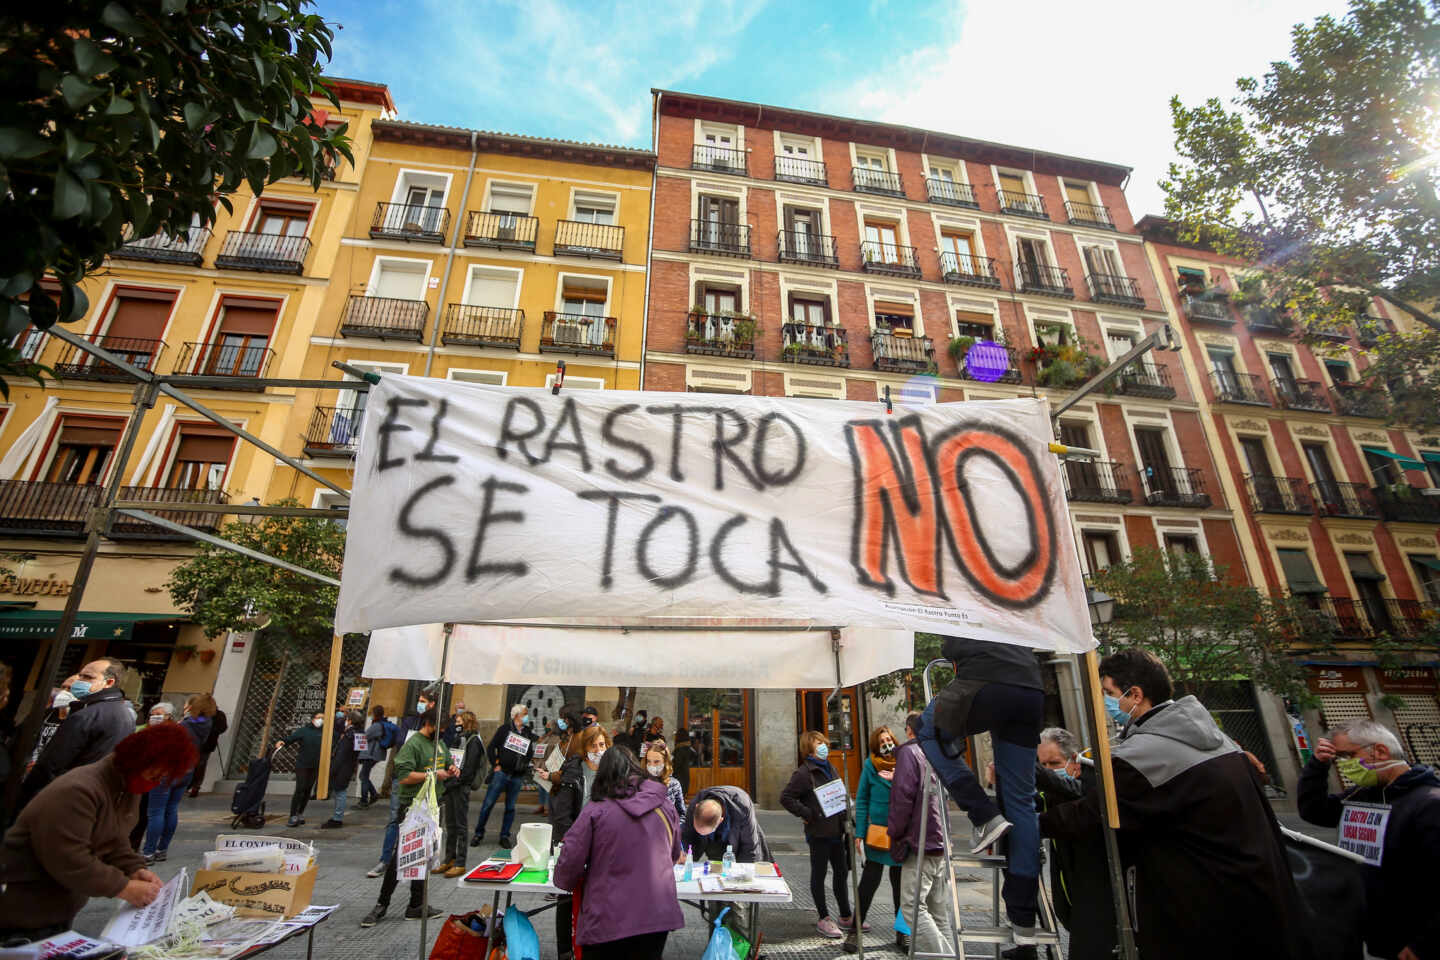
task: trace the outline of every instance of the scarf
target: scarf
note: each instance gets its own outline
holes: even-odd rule
[[[870,759],[877,772],[882,774],[889,773],[893,773],[896,764],[896,760],[893,750],[891,754],[887,757],[872,753]]]
[[[823,761],[811,755],[806,761],[811,764],[816,768],[826,773],[828,780],[839,779],[839,774],[827,759]]]

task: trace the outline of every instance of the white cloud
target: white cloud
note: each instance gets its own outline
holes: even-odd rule
[[[1163,194],[1156,185],[1174,154],[1168,100],[1173,93],[1190,105],[1213,95],[1229,100],[1237,77],[1262,75],[1270,62],[1288,55],[1291,27],[1325,13],[1342,14],[1345,4],[1336,0],[1277,0],[1265,4],[1248,0],[1211,0],[1209,4],[1184,6],[1150,0],[1119,0],[1088,6],[1042,0],[1023,4],[981,0],[957,4],[934,25],[934,39],[901,59],[862,73],[847,87],[822,98],[821,110],[847,116],[897,123],[1126,165],[1135,168],[1126,193],[1134,216],[1163,212]]]

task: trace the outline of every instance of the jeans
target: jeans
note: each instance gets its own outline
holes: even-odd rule
[[[500,835],[504,838],[510,838],[519,794],[524,780],[523,775],[511,775],[501,771],[495,771],[488,787],[475,828],[475,836],[483,837],[488,818],[502,790],[506,792],[505,806]]]
[[[548,807],[549,792],[544,783],[537,778],[536,782],[538,797],[538,804],[540,808],[544,809]]]
[[[180,780],[161,784],[148,793],[148,821],[143,852],[146,856],[167,850],[176,830],[178,821],[178,807],[191,781],[191,775],[187,774]]]
[[[841,918],[851,916],[848,887],[847,850],[848,837],[842,837],[833,840],[820,838],[807,838],[810,854],[810,891],[818,912],[819,919],[825,919],[829,914],[825,893],[825,874],[828,866],[832,872],[832,886]]]
[[[348,784],[335,788],[334,803],[334,811],[332,819],[336,821],[342,821],[347,807]]]
[[[359,765],[360,791],[359,801],[361,805],[368,805],[379,798],[379,794],[373,784],[371,777],[372,771],[378,761],[372,760],[362,760]]]
[[[301,817],[315,788],[318,777],[318,768],[296,768],[295,773],[295,786],[290,809],[290,815],[292,819]]]
[[[392,781],[390,785],[390,816],[385,830],[380,861],[382,863],[388,862],[393,859],[398,841],[398,830],[402,818],[398,815],[401,801],[399,784]]]
[[[893,900],[897,911],[900,909],[901,899],[901,868],[897,866],[887,866],[879,862],[867,859],[864,865],[859,883],[859,915],[863,923],[868,916],[869,910],[884,874],[888,871]]]
[[[911,930],[916,952],[953,954],[953,940],[945,877],[948,866],[943,855],[935,854],[921,856],[913,854],[901,864],[902,899],[901,912]],[[921,885],[918,917],[915,907],[914,892],[917,881]]]
[[[398,884],[398,852],[395,848],[396,844],[391,846],[391,851],[386,863],[386,867],[377,904],[380,908],[388,908],[394,891]],[[408,908],[419,911],[423,902],[425,880],[412,880],[410,884]],[[395,806],[387,832],[393,827],[397,838],[399,826],[403,820],[414,797],[399,802]],[[398,797],[400,787],[396,784],[392,784],[392,796]]]

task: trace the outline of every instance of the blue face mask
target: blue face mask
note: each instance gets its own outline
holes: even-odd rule
[[[86,680],[77,680],[72,682],[70,689],[70,693],[77,699],[83,698],[91,692],[92,688],[90,681]]]
[[[522,718],[521,723],[526,726],[530,726],[533,725],[534,721],[532,716],[528,714]]]
[[[567,729],[567,722],[562,718],[556,721],[557,730],[562,732]]]
[[[1067,783],[1073,783],[1079,779],[1071,775],[1064,768],[1061,768],[1050,771]]]
[[[1124,710],[1120,708],[1118,698],[1106,694],[1103,699],[1106,711],[1114,722],[1119,726],[1123,727],[1129,722],[1131,718]]]
[[[828,744],[822,742],[817,744],[814,750],[814,756],[817,760],[824,761],[828,758],[829,750]]]

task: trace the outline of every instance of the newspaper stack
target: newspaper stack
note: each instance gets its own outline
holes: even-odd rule
[[[316,863],[315,849],[313,845],[289,838],[223,834],[217,836],[215,850],[203,853],[202,865],[205,870],[224,870],[254,873],[281,873],[299,875]]]

